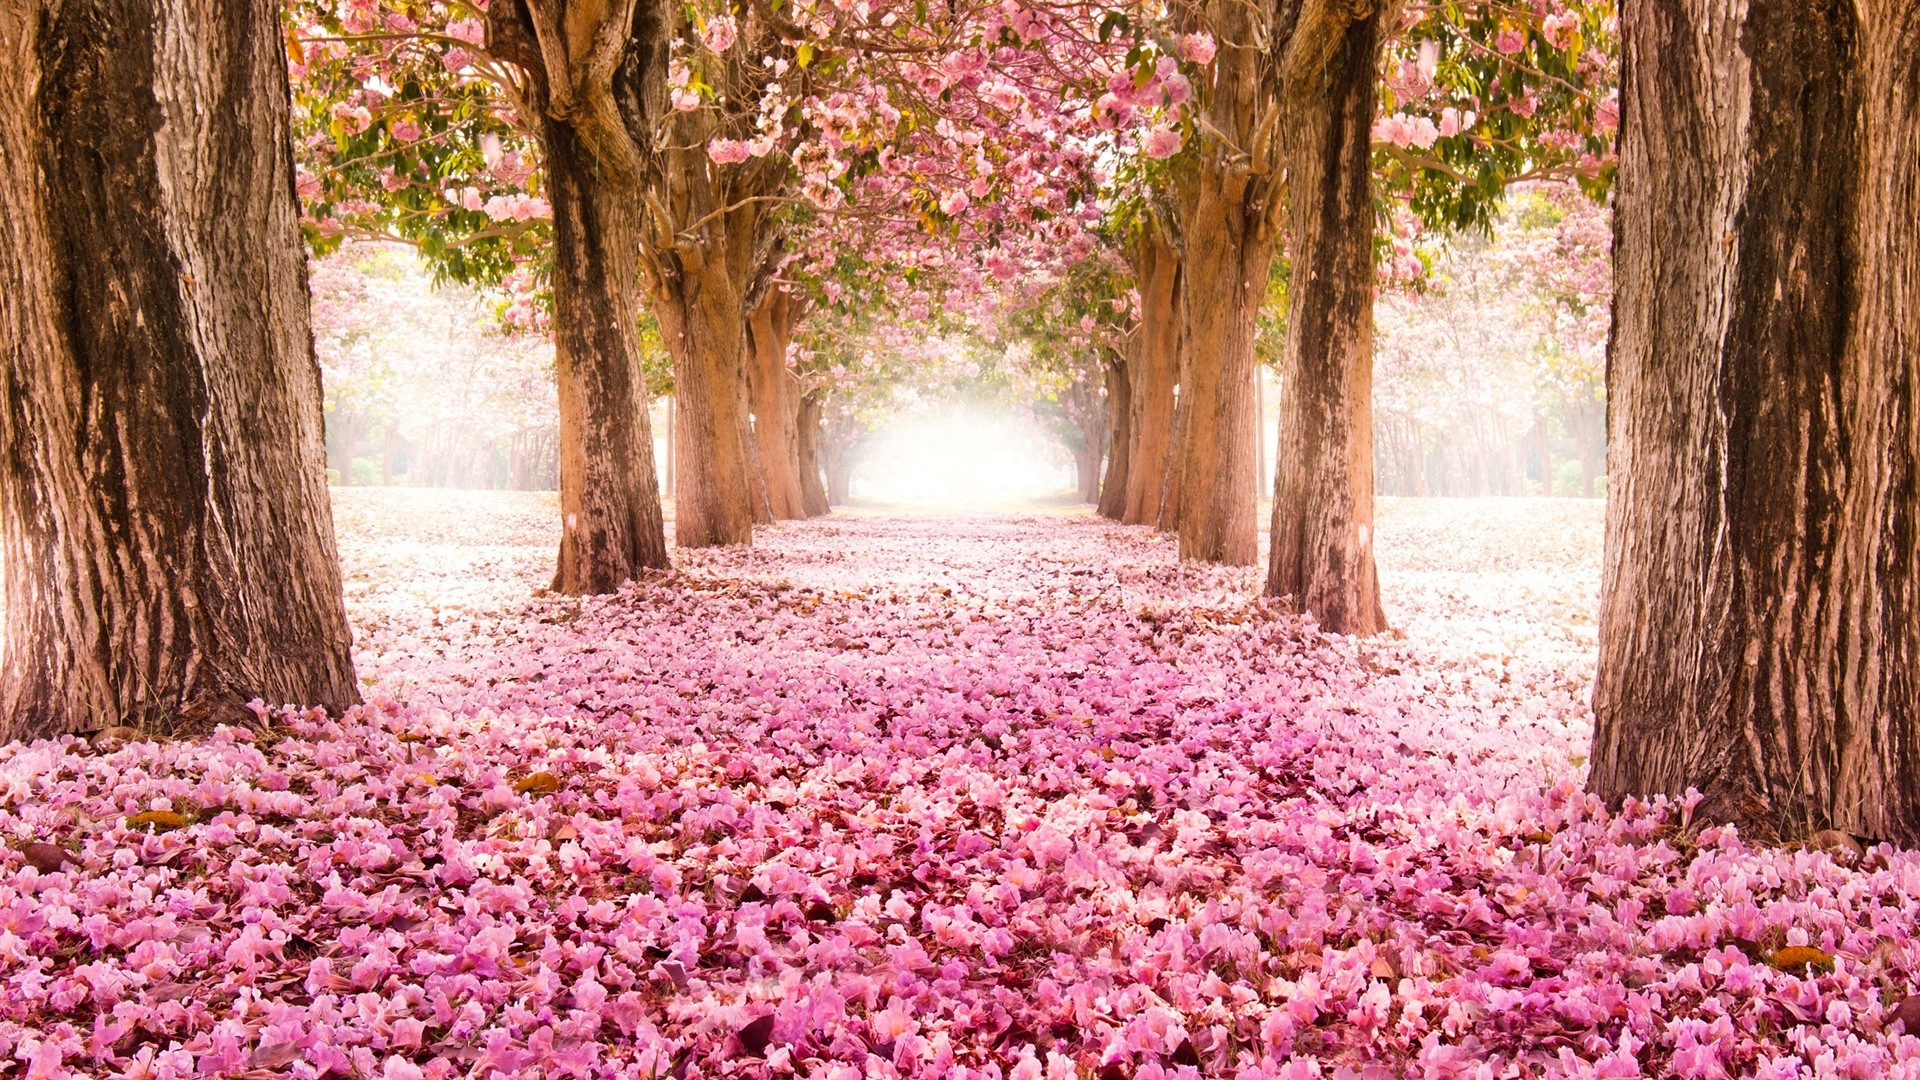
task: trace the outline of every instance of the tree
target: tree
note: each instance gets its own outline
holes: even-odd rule
[[[344,708],[357,700],[324,472],[320,394],[288,144],[288,92],[276,6],[261,2],[185,7],[115,0],[93,6],[8,5],[0,19],[0,338],[8,355],[0,374],[0,563],[6,567],[4,649],[0,656],[0,739],[130,724],[162,729],[250,718],[249,700]]]
[[[1129,343],[1131,449],[1122,522],[1172,528],[1175,517],[1170,504],[1176,491],[1174,428],[1177,384],[1181,367],[1179,307],[1180,287],[1180,251],[1160,215],[1146,218],[1129,253],[1138,297],[1138,319]]]
[[[1289,184],[1288,310],[1266,594],[1290,599],[1334,632],[1369,634],[1387,628],[1372,550],[1373,505],[1372,392],[1374,275],[1374,216],[1371,183],[1371,132],[1376,106],[1376,69],[1383,32],[1381,7],[1333,26],[1312,26],[1303,16],[1289,43],[1290,60],[1280,124]]]
[[[1615,210],[1616,304],[1609,368],[1610,482],[1591,788],[1609,800],[1699,791],[1698,818],[1736,822],[1751,833],[1792,837],[1827,828],[1912,843],[1920,834],[1920,534],[1920,192],[1913,166],[1920,149],[1920,7],[1886,0],[1852,4],[1629,0],[1623,12],[1622,144]]]
[[[581,11],[524,0],[489,9],[489,50],[525,75],[512,85],[519,112],[536,130],[544,158],[547,198],[553,208],[552,277],[556,374],[562,431],[560,478],[563,537],[552,588],[563,593],[604,593],[650,569],[668,568],[642,362],[637,338],[638,298],[636,275],[641,243],[643,176],[651,152],[646,107],[649,67],[661,65],[666,31],[650,7],[630,1]]]
[[[789,289],[776,283],[765,288],[748,321],[748,378],[753,427],[764,490],[772,517],[777,520],[807,518],[820,511],[808,511],[800,429],[802,400],[796,375],[789,368],[788,353],[794,326],[804,313],[804,302],[796,301]]]
[[[627,128],[647,63],[665,47],[659,23],[631,2],[559,23],[520,4],[494,7],[486,22],[449,18],[446,10],[381,12],[373,5],[289,11],[297,32],[293,65],[307,128],[302,190],[314,219],[308,233],[322,252],[346,234],[392,237],[414,243],[448,278],[498,282],[523,261],[537,260],[550,292],[559,409],[561,540],[552,588],[565,593],[605,593],[650,570],[669,567],[637,334],[642,150]]]

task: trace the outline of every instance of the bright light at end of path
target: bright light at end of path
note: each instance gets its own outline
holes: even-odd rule
[[[1072,458],[1034,422],[1001,410],[955,407],[928,414],[902,419],[877,433],[852,474],[852,494],[856,499],[898,504],[994,507],[1062,497],[1070,493],[1074,482]]]

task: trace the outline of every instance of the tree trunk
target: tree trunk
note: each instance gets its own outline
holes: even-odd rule
[[[1373,464],[1371,398],[1373,326],[1373,209],[1370,196],[1370,129],[1374,115],[1380,13],[1376,8],[1345,25],[1313,84],[1292,87],[1283,137],[1289,174],[1291,279],[1266,594],[1289,599],[1331,633],[1370,634],[1386,629],[1373,554]]]
[[[1100,468],[1106,452],[1109,405],[1100,398],[1100,389],[1090,377],[1090,371],[1077,367],[1063,404],[1074,427],[1075,444],[1072,449],[1075,460],[1077,492],[1083,502],[1093,504],[1099,503]]]
[[[793,324],[791,296],[782,288],[769,287],[748,322],[749,382],[753,424],[771,517],[779,520],[809,517],[802,488],[797,424],[797,380],[787,366],[787,350]]]
[[[1156,529],[1165,532],[1177,531],[1180,501],[1179,497],[1182,457],[1180,451],[1186,420],[1186,411],[1180,397],[1178,383],[1175,387],[1173,420],[1170,433],[1170,446],[1159,487],[1159,513],[1154,523]],[[1188,361],[1183,349],[1178,359],[1178,370],[1184,372]]]
[[[676,395],[667,395],[666,402],[667,433],[664,440],[665,448],[665,489],[669,494],[668,498],[674,498],[677,491],[677,442]]]
[[[1615,214],[1617,293],[1608,377],[1611,472],[1590,787],[1609,800],[1701,791],[1695,818],[1738,822],[1750,836],[1796,836],[1827,828],[1912,844],[1920,835],[1920,465],[1920,45],[1920,5],[1890,0],[1811,4],[1793,0],[1630,0],[1624,5],[1621,160]]]
[[[1601,402],[1584,400],[1568,408],[1569,430],[1574,440],[1582,475],[1582,496],[1591,498],[1601,494],[1598,483],[1605,469],[1606,422],[1605,407]]]
[[[1099,500],[1099,486],[1102,454],[1098,451],[1082,447],[1074,452],[1077,495],[1082,503],[1097,504]]]
[[[1254,339],[1257,313],[1265,295],[1273,251],[1271,241],[1259,224],[1261,207],[1249,204],[1247,184],[1235,168],[1206,159],[1201,163],[1196,209],[1185,222],[1184,243],[1188,252],[1206,252],[1206,257],[1187,259],[1182,269],[1181,317],[1184,329],[1185,369],[1179,388],[1185,415],[1178,449],[1180,457],[1179,557],[1236,565],[1253,565],[1258,553],[1256,480],[1254,473]]]
[[[1534,455],[1541,468],[1542,484],[1541,495],[1550,496],[1555,495],[1551,442],[1547,417],[1543,415],[1536,415],[1531,433]]]
[[[799,480],[805,513],[809,517],[825,515],[830,511],[828,495],[822,479],[820,455],[821,402],[818,391],[798,395],[798,416],[796,420],[796,436],[798,452]]]
[[[1213,4],[1212,29],[1219,44],[1206,103],[1210,129],[1222,134],[1202,140],[1179,197],[1181,246],[1179,317],[1182,329],[1176,447],[1179,501],[1176,518],[1180,559],[1252,566],[1258,555],[1254,382],[1256,316],[1266,296],[1273,254],[1273,231],[1269,217],[1270,177],[1256,174],[1245,148],[1263,138],[1256,131],[1271,89],[1252,5]]]
[[[850,480],[852,464],[844,462],[833,462],[828,465],[826,471],[827,491],[830,505],[844,506],[850,498]]]
[[[250,718],[249,700],[342,708],[357,702],[325,474],[320,376],[313,352],[306,271],[292,187],[288,102],[278,5],[261,2],[157,7],[143,0],[109,0],[89,5],[10,4],[0,8],[0,375],[0,567],[4,567],[4,626],[0,640],[0,740],[126,725],[168,730]]]
[[[1132,443],[1125,503],[1121,518],[1124,523],[1158,525],[1162,518],[1162,498],[1174,448],[1175,388],[1180,373],[1179,252],[1162,225],[1149,222],[1134,250],[1134,274],[1141,305],[1134,349],[1135,378],[1130,380],[1133,413],[1130,423]]]
[[[1124,513],[1129,480],[1132,445],[1132,398],[1129,374],[1130,362],[1123,356],[1109,356],[1105,369],[1109,433],[1109,446],[1106,469],[1099,491],[1099,513],[1109,519],[1121,520]]]
[[[342,409],[335,409],[330,417],[323,414],[323,430],[326,438],[329,463],[339,474],[339,485],[352,486],[352,465],[365,423],[360,416]]]
[[[1416,420],[1409,418],[1407,422],[1407,430],[1409,442],[1409,465],[1413,474],[1413,486],[1410,494],[1420,497],[1427,497],[1433,493],[1429,485],[1427,452],[1424,427]]]
[[[694,262],[680,278],[665,283],[653,306],[673,360],[676,406],[675,541],[681,548],[750,544],[757,492],[748,445],[751,438],[740,380],[745,351],[745,312],[740,288],[722,261]]]
[[[554,208],[553,268],[555,365],[559,393],[560,487],[563,532],[553,590],[569,594],[606,593],[649,570],[669,568],[637,330],[638,286],[634,264],[638,247],[637,195],[610,181],[588,144],[567,121],[542,118],[548,197]]]

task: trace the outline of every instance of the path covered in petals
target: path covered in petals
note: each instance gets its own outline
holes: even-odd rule
[[[1024,1080],[1224,1077],[1910,1075],[1920,1042],[1882,1030],[1909,991],[1920,861],[1894,852],[1749,849],[1728,831],[1683,829],[1679,808],[1607,815],[1583,794],[1600,508],[1584,501],[1385,501],[1378,543],[1394,637],[1339,640],[1259,602],[1253,572],[1179,566],[1171,540],[1074,512],[952,517],[852,513],[765,530],[753,549],[680,554],[678,577],[587,600],[537,595],[552,562],[554,510],[544,496],[347,491],[337,496],[342,553],[368,707],[185,742],[46,742],[0,749],[0,889],[0,1055],[31,1075],[578,1076],[993,1076]]]

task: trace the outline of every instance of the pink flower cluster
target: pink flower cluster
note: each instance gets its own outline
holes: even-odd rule
[[[1180,566],[1166,538],[1077,516],[830,518],[766,530],[752,550],[681,553],[676,574],[594,600],[529,595],[552,557],[553,510],[541,497],[343,492],[342,549],[369,703],[341,717],[286,714],[269,730],[105,748],[70,739],[0,747],[0,832],[12,845],[55,845],[0,855],[0,1057],[28,1077],[237,1075],[691,1077],[1012,1080],[1565,1076],[1920,1076],[1920,1044],[1891,1019],[1915,972],[1920,859],[1882,847],[1857,856],[1752,847],[1726,829],[1691,830],[1665,805],[1610,813],[1581,792],[1597,560],[1592,504],[1402,502],[1382,505],[1380,552],[1402,639],[1344,640],[1254,601],[1250,571]]]
[[[538,218],[547,218],[551,216],[551,205],[543,198],[522,193],[514,193],[503,195],[496,195],[486,200],[483,207],[487,216],[496,221],[513,221],[520,222]]]

